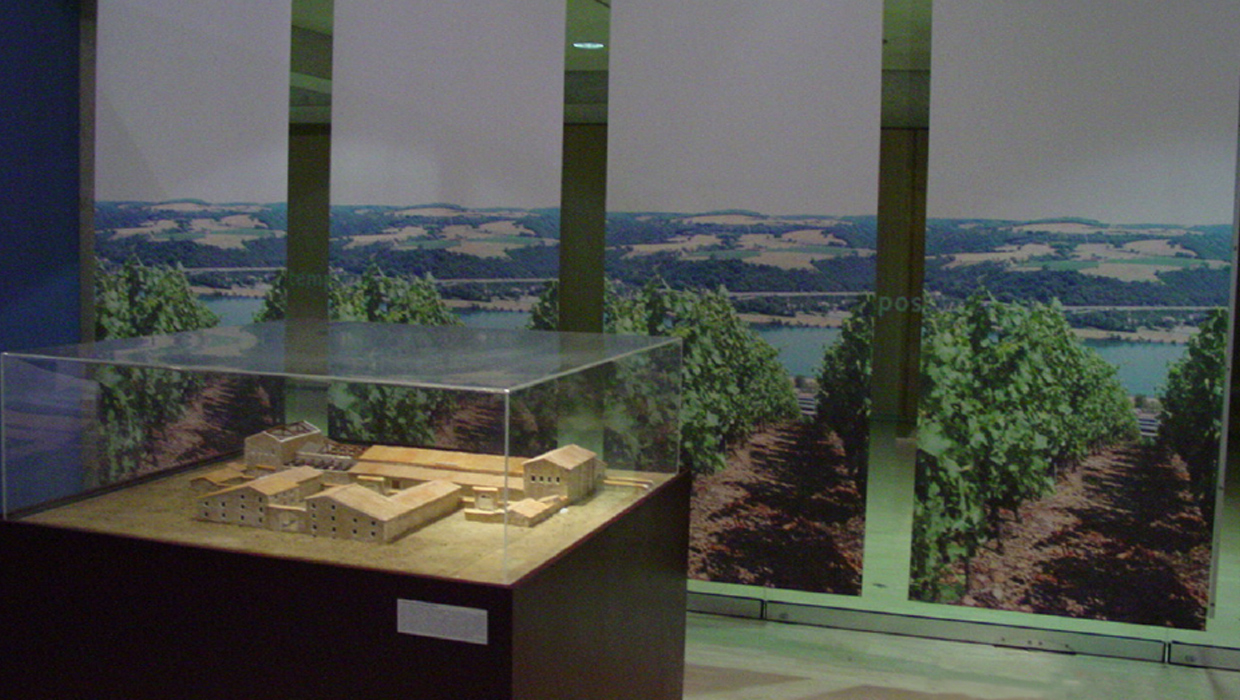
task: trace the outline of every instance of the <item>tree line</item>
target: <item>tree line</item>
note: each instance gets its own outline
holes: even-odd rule
[[[1044,303],[1056,300],[1068,306],[1225,306],[1230,285],[1230,270],[1225,268],[1205,268],[1183,269],[1156,273],[1160,282],[1118,280],[1113,278],[1081,274],[1073,271],[1037,270],[1014,272],[1002,262],[985,262],[951,269],[947,260],[929,261],[925,269],[925,290],[955,300],[964,300],[980,289],[986,289],[998,300],[1004,302],[1026,301]]]

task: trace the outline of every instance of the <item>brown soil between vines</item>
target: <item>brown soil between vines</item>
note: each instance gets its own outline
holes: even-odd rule
[[[204,386],[190,396],[181,415],[166,426],[154,426],[154,443],[150,450],[151,460],[138,474],[152,473],[216,458],[236,451],[246,436],[258,432],[275,423],[276,403],[271,390],[261,381],[226,375],[206,375]]]
[[[837,443],[819,437],[812,426],[802,423],[786,423],[766,428],[730,457],[726,468],[715,474],[694,479],[690,536],[690,575],[696,579],[810,591],[853,594],[860,593],[864,500],[854,479],[846,473]]]
[[[1210,529],[1190,493],[1187,471],[1179,458],[1167,458],[1151,448],[1130,444],[1106,449],[1059,476],[1053,494],[1025,504],[1007,518],[998,537],[973,558],[967,569],[958,566],[957,575],[968,579],[969,587],[959,602],[963,605],[1183,628],[1201,628],[1205,622],[1210,558]]]

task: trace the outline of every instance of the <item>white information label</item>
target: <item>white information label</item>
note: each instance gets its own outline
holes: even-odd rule
[[[399,633],[484,645],[488,644],[488,615],[485,609],[472,608],[398,599],[397,604],[397,629]]]

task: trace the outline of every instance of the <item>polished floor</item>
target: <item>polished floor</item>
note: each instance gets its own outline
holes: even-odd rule
[[[699,614],[689,614],[685,700],[1240,700],[1240,672],[1235,672],[1007,648]]]

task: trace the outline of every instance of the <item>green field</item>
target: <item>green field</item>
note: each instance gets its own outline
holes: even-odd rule
[[[762,254],[762,251],[750,250],[725,250],[721,251],[712,251],[688,254],[685,257],[692,260],[742,260],[757,257]]]
[[[1097,268],[1100,262],[1094,261],[1070,260],[1056,260],[1054,261],[1030,261],[1027,265],[1040,267],[1045,270],[1054,271],[1078,271]]]
[[[234,229],[208,230],[180,231],[168,231],[152,232],[148,234],[154,241],[190,241],[199,240],[210,235],[227,235],[255,239],[274,238],[284,234],[268,229],[240,228]]]
[[[1080,271],[1097,268],[1102,264],[1124,264],[1184,268],[1207,267],[1208,263],[1199,259],[1182,258],[1163,256],[1148,256],[1139,258],[1096,261],[1076,260],[1031,261],[1026,264],[1031,267],[1035,266],[1048,271]]]
[[[1207,267],[1208,265],[1205,261],[1195,258],[1186,258],[1161,256],[1162,257],[1144,257],[1130,260],[1116,261],[1123,263],[1187,268],[1200,267]]]
[[[437,239],[427,240],[408,240],[402,241],[393,246],[396,250],[440,250],[453,248],[459,245],[460,241],[454,240],[441,240]]]

